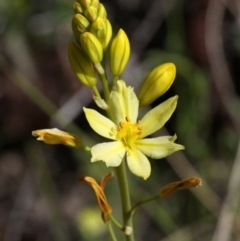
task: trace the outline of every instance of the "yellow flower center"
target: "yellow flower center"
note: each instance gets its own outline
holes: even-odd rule
[[[136,140],[137,140],[142,130],[143,129],[139,126],[140,122],[139,121],[136,123],[132,123],[126,116],[125,121],[119,123],[119,124],[117,127],[117,139],[121,140],[124,144],[126,146],[130,148],[133,148]]]

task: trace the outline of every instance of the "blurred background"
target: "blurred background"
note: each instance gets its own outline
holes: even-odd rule
[[[178,138],[177,142],[184,145],[186,150],[174,154],[166,159],[151,161],[152,173],[148,180],[144,181],[128,172],[133,204],[156,193],[166,184],[191,176],[202,177],[203,187],[180,192],[169,198],[161,199],[145,205],[137,210],[134,219],[137,240],[166,241],[190,241],[194,240],[231,241],[240,240],[240,217],[239,213],[240,193],[240,151],[239,146],[240,124],[240,0],[150,0],[106,0],[102,2],[106,8],[115,33],[121,28],[125,30],[131,42],[131,58],[122,78],[137,90],[149,70],[163,62],[173,62],[177,68],[177,76],[170,90],[153,103],[152,107],[174,95],[180,95],[177,109],[167,125],[157,135],[177,133]],[[50,146],[36,141],[31,134],[32,130],[56,127],[79,134],[89,146],[103,140],[89,128],[82,111],[82,106],[93,106],[91,91],[80,84],[72,72],[67,58],[67,43],[72,38],[71,25],[73,1],[67,0],[1,0],[0,5],[0,241],[73,241],[78,240],[89,241],[110,240],[98,209],[93,191],[84,183],[77,183],[76,178],[82,175],[91,176],[100,181],[101,177],[110,171],[103,163],[90,164],[90,155],[80,150],[71,149],[64,146]],[[107,185],[106,192],[115,214],[120,219],[117,184],[115,177]]]

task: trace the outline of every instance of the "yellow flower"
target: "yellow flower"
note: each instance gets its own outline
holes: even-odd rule
[[[80,139],[76,135],[62,131],[56,128],[52,128],[54,129],[44,129],[40,130],[32,131],[32,135],[39,138],[36,139],[42,141],[43,141],[47,144],[61,144],[72,147],[77,147],[75,148],[81,147],[83,146]]]
[[[176,107],[178,97],[174,96],[151,110],[139,121],[137,121],[139,102],[132,88],[126,86],[124,81],[119,80],[110,95],[109,104],[109,111],[111,114],[111,120],[92,109],[84,108],[85,115],[92,129],[100,135],[109,139],[113,140],[113,142],[100,143],[92,147],[91,150],[92,155],[91,162],[104,161],[107,166],[115,167],[120,165],[125,155],[126,157],[128,166],[132,173],[145,179],[147,179],[151,172],[151,166],[146,156],[156,159],[164,158],[176,151],[184,149],[184,146],[174,143],[176,136],[165,136],[154,138],[144,138],[162,128],[171,116]]]

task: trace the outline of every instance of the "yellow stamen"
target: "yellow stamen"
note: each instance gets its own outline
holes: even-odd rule
[[[143,129],[139,126],[140,122],[139,121],[136,123],[132,123],[130,119],[127,117],[125,117],[125,121],[120,122],[116,129],[117,131],[117,139],[121,140],[125,146],[128,146],[129,148],[133,148],[136,140],[137,140],[142,130]]]

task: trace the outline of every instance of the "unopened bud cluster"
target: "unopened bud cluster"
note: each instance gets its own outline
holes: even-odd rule
[[[112,28],[110,23],[107,18],[107,14],[105,9],[103,5],[97,0],[78,0],[78,2],[74,2],[73,7],[75,13],[72,19],[72,28],[74,36],[76,42],[70,42],[68,46],[68,50],[69,60],[72,68],[75,74],[81,83],[87,86],[92,87],[96,86],[96,80],[94,66],[101,75],[104,71],[100,64],[103,58],[103,53],[107,48],[111,39],[112,35]]]
[[[95,88],[97,84],[96,72],[102,75],[106,74],[102,62],[108,50],[109,50],[110,66],[110,70],[113,76],[118,78],[118,76],[122,74],[128,62],[130,54],[130,45],[129,40],[125,32],[121,28],[118,32],[115,37],[112,38],[112,27],[110,22],[107,18],[107,13],[104,5],[99,2],[99,0],[79,0],[73,4],[74,14],[72,21],[72,28],[75,41],[69,43],[68,48],[69,61],[74,72],[79,81],[86,86],[93,88]],[[145,106],[150,104],[169,89],[173,82],[176,74],[176,66],[172,63],[165,63],[154,68],[146,77],[143,82],[138,95],[140,106]]]
[[[94,79],[92,74],[96,71],[101,75],[105,73],[104,67],[102,65],[102,61],[108,49],[110,49],[110,69],[113,76],[118,76],[124,71],[130,55],[130,46],[128,38],[124,31],[120,29],[115,38],[114,37],[110,48],[110,45],[112,37],[112,27],[110,22],[107,18],[107,13],[104,5],[99,2],[99,0],[79,0],[73,4],[74,14],[72,21],[72,28],[75,41],[68,44],[68,53],[71,66],[75,74],[81,83],[92,88],[96,86],[96,76]]]

